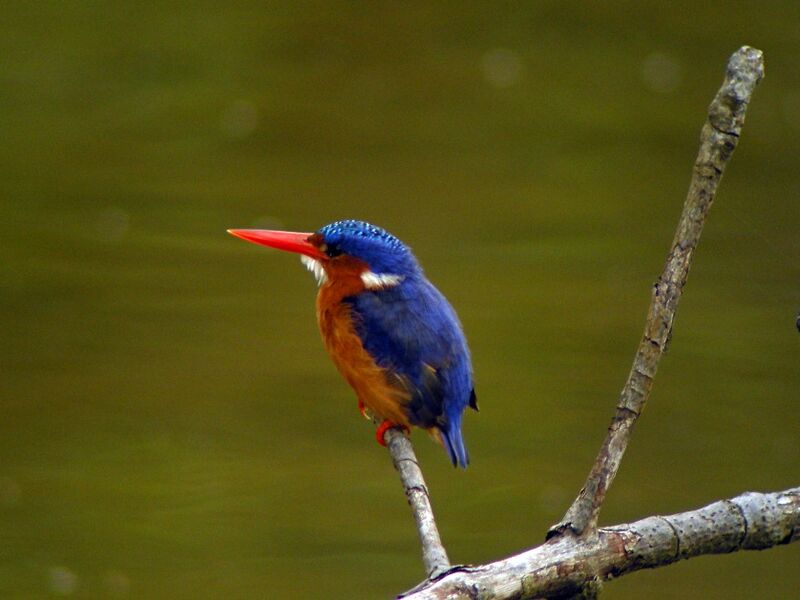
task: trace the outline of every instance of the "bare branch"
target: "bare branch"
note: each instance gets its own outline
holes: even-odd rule
[[[455,567],[445,575],[402,597],[407,600],[462,599],[500,600],[507,599],[517,600],[570,595],[585,587],[587,583],[603,581],[641,569],[658,567],[702,555],[733,552],[741,550],[760,550],[800,540],[800,487],[773,493],[748,492],[731,499],[718,501],[699,509],[667,516],[652,516],[633,523],[598,529],[596,536],[581,538],[570,536],[556,537],[533,549],[487,565]]]
[[[423,547],[423,558],[429,578],[401,597],[416,600],[469,598],[491,600],[555,597],[595,598],[603,581],[644,568],[654,568],[699,555],[754,549],[763,549],[800,540],[800,487],[769,494],[747,493],[729,500],[718,501],[697,510],[664,517],[649,517],[633,523],[597,529],[597,517],[606,493],[618,469],[634,425],[645,406],[659,362],[669,343],[676,311],[696,247],[723,171],[737,144],[749,99],[764,73],[762,52],[745,46],[731,56],[723,85],[709,108],[686,202],[663,273],[654,287],[645,330],[607,436],[583,489],[560,523],[552,528],[544,545],[487,565],[450,567],[432,515],[427,491],[407,437],[392,429],[385,436],[414,513]]]
[[[433,578],[445,572],[450,566],[449,560],[441,541],[432,510],[428,489],[426,485],[410,440],[400,430],[392,428],[386,431],[384,437],[395,467],[399,473],[401,481],[415,520],[421,542],[424,567],[429,578]]]
[[[607,491],[617,473],[635,422],[645,407],[660,360],[670,340],[675,314],[689,271],[692,258],[723,172],[737,144],[751,95],[764,74],[763,56],[760,50],[744,46],[731,56],[723,84],[709,108],[707,120],[701,131],[701,142],[684,208],[663,272],[654,287],[644,332],[634,359],[633,365],[623,389],[606,437],[583,488],[561,521],[550,529],[548,537],[558,536],[568,530],[575,534],[592,533],[596,528],[598,515]]]

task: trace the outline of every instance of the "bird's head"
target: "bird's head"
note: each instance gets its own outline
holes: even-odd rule
[[[315,275],[319,283],[340,278],[358,278],[366,289],[383,289],[397,285],[407,278],[412,277],[420,272],[420,268],[410,249],[397,238],[381,228],[362,221],[352,220],[343,220],[326,225],[313,233],[302,233],[266,230],[228,230],[231,234],[251,242],[282,250],[301,254],[301,260]]]

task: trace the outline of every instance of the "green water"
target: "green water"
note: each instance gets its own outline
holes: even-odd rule
[[[793,324],[800,301],[800,141],[800,5],[787,3],[531,3],[515,7],[485,3],[321,3],[249,4],[5,3],[0,27],[0,574],[2,598],[386,598],[415,584],[422,576],[415,533],[395,472],[322,349],[313,319],[314,282],[294,258],[247,245],[224,234],[225,228],[258,226],[310,230],[337,218],[358,217],[384,226],[412,245],[429,274],[456,306],[470,338],[482,411],[464,424],[473,465],[459,473],[424,435],[414,435],[447,547],[454,562],[488,562],[536,544],[577,492],[599,445],[640,334],[651,285],[659,273],[683,200],[705,108],[719,85],[728,54],[746,42],[766,51],[767,71],[702,240],[677,320],[672,345],[601,518],[606,524],[692,508],[748,490],[777,490],[800,484],[799,335]],[[609,583],[607,598],[789,598],[800,590],[800,546],[705,558]]]

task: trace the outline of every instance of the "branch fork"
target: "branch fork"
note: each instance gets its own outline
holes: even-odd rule
[[[738,143],[747,108],[754,89],[764,75],[763,52],[744,45],[730,57],[723,84],[710,105],[683,210],[662,274],[654,285],[644,331],[605,438],[584,485],[560,522],[550,527],[545,544],[494,563],[477,566],[451,566],[439,535],[431,508],[429,495],[409,439],[399,430],[389,429],[384,437],[413,512],[422,546],[423,561],[428,579],[402,597],[407,599],[474,598],[489,600],[555,597],[596,598],[601,581],[643,568],[652,568],[700,555],[770,547],[800,540],[800,487],[769,494],[748,492],[732,499],[718,501],[700,509],[669,516],[652,516],[633,523],[597,529],[598,516],[607,492],[619,468],[635,424],[645,408],[661,358],[670,343],[675,315],[703,227],[723,172]]]

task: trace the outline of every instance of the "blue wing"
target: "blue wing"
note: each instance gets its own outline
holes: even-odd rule
[[[444,444],[453,463],[465,467],[469,461],[461,433],[462,414],[468,404],[477,409],[473,387],[470,355],[460,323],[453,309],[441,293],[424,277],[414,275],[393,288],[377,291],[366,291],[344,300],[351,306],[356,330],[365,348],[378,364],[397,377],[410,393],[411,399],[407,406],[410,422],[425,429],[435,427],[441,432]]]

